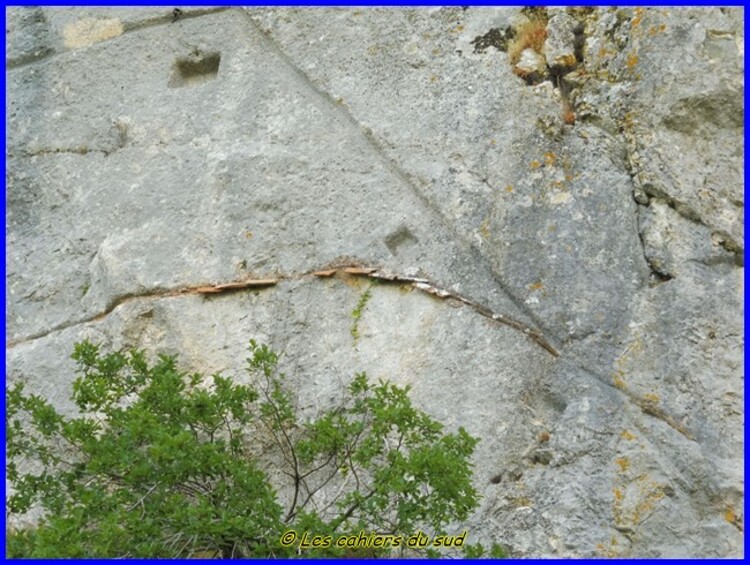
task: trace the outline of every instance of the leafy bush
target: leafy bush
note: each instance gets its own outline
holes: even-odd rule
[[[363,531],[407,536],[419,528],[438,534],[450,523],[465,520],[478,504],[469,460],[477,441],[463,429],[445,435],[442,425],[412,406],[407,390],[385,382],[370,383],[365,374],[356,374],[339,404],[307,422],[301,421],[274,352],[252,340],[247,368],[252,384],[244,384],[217,374],[209,377],[179,371],[174,357],[162,356],[151,366],[142,350],[101,354],[99,347],[88,342],[77,343],[72,357],[80,368],[71,394],[81,416],[65,417],[41,396],[25,393],[21,383],[6,391],[7,473],[15,492],[8,500],[9,512],[23,514],[39,503],[45,514],[37,527],[13,532],[8,538],[7,554],[11,557],[234,557],[384,555],[406,551],[403,542],[398,548],[351,549],[334,545],[338,536]],[[319,535],[329,545],[300,549],[299,540],[303,532]],[[291,529],[300,534],[292,544],[279,541]],[[482,546],[465,547],[468,556],[484,555]],[[279,497],[266,473],[275,468]]]

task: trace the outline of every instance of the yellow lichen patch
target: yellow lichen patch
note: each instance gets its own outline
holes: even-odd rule
[[[660,33],[663,33],[666,29],[666,24],[662,24],[658,26],[653,25],[649,27],[647,34],[652,37]]]
[[[614,372],[613,379],[613,383],[615,387],[619,389],[624,390],[626,387],[624,380],[622,379],[623,373],[622,371],[618,370]]]
[[[658,502],[665,497],[665,486],[657,483],[644,474],[639,476],[633,481],[626,481],[625,475],[619,474],[618,485],[613,488],[614,496],[612,511],[615,524],[617,528],[627,528],[634,531],[654,510]]]
[[[483,239],[489,239],[491,234],[490,235],[489,222],[489,218],[486,218],[482,223],[480,226],[479,231]]]
[[[636,505],[633,515],[633,523],[638,524],[645,519],[645,515],[651,512],[655,507],[657,502],[665,497],[665,494],[662,486],[655,483],[644,476],[639,478],[641,482],[639,490],[639,501]]]
[[[115,18],[85,18],[78,21],[66,25],[63,31],[64,44],[66,48],[71,49],[84,47],[119,36],[125,31],[121,21]]]
[[[743,522],[741,517],[737,515],[731,506],[726,509],[724,516],[725,520],[734,526],[740,531],[744,531]]]
[[[459,33],[464,30],[464,25],[460,24],[450,30],[452,34],[453,33]]]
[[[619,466],[621,474],[627,471],[630,467],[630,461],[625,457],[619,457],[615,459],[616,464]]]
[[[599,543],[596,547],[596,551],[604,557],[613,558],[619,556],[619,553],[613,548],[608,548],[603,544]]]
[[[727,507],[724,513],[724,519],[729,523],[736,527],[740,531],[744,531],[743,522],[742,517],[737,515],[737,514],[731,506],[727,506]]]
[[[626,61],[626,66],[630,69],[634,69],[634,68],[638,63],[639,59],[636,53],[631,53],[628,57]]]
[[[532,162],[531,160],[530,166],[532,169],[536,169],[541,167],[542,165],[539,161],[535,160],[533,160]]]
[[[504,191],[508,193],[513,192],[513,187],[511,185],[507,185]]]
[[[575,55],[571,54],[566,54],[555,58],[552,64],[562,67],[570,68],[576,66],[577,62]]]
[[[543,282],[539,281],[528,285],[529,289],[533,291],[542,289],[544,287]]]
[[[631,128],[635,126],[637,117],[635,112],[631,111],[626,113],[623,117],[623,126],[626,128]]]
[[[629,431],[628,430],[624,430],[620,435],[621,438],[626,440],[629,441],[635,440],[637,436],[636,436]]]
[[[660,397],[656,394],[652,393],[648,393],[643,395],[644,400],[655,404],[660,402]]]
[[[545,154],[544,152],[544,157],[545,165],[548,166],[554,166],[556,161],[556,156],[554,153],[550,152],[546,152]]]
[[[644,9],[642,8],[636,8],[634,9],[635,17],[632,19],[631,24],[631,28],[635,28],[639,26],[642,20]]]
[[[513,497],[510,501],[513,506],[517,508],[524,507],[529,507],[533,505],[531,499],[525,496],[520,496],[518,497]]]
[[[726,521],[732,524],[734,524],[737,518],[735,513],[733,509],[729,506],[724,513],[724,517]]]

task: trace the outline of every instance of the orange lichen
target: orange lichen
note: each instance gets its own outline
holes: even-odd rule
[[[632,20],[630,25],[634,28],[640,25],[643,15],[644,9],[642,8],[635,8],[634,10],[635,16]]]
[[[530,164],[530,166],[533,170],[542,166],[540,162],[536,160],[533,160]]]
[[[547,37],[547,23],[545,19],[536,17],[517,27],[515,38],[510,41],[508,45],[508,53],[510,62],[513,66],[520,60],[521,54],[525,49],[530,48],[541,54]]]
[[[551,436],[550,436],[549,432],[545,430],[540,433],[538,437],[539,443],[545,443],[549,441]]]
[[[628,470],[630,466],[630,464],[629,460],[625,457],[619,457],[615,459],[616,464],[620,467],[620,472],[624,472]]]
[[[652,37],[660,33],[663,33],[666,29],[666,24],[662,24],[658,26],[651,26],[648,31],[648,35]]]
[[[565,124],[570,125],[574,125],[576,120],[575,112],[570,108],[568,107],[564,109],[562,117]]]
[[[634,53],[631,53],[628,57],[626,61],[626,65],[629,69],[633,69],[637,64],[639,60],[638,56]]]
[[[729,508],[727,508],[724,514],[724,517],[726,521],[732,524],[734,524],[737,519],[736,515],[734,511],[730,506]]]

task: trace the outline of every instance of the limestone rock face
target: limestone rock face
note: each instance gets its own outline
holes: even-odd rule
[[[66,410],[75,365],[68,359],[75,342],[87,337],[109,348],[134,347],[177,355],[187,369],[241,375],[250,337],[283,352],[304,411],[328,406],[356,371],[412,386],[415,403],[452,429],[463,426],[480,440],[475,457],[475,477],[483,505],[465,525],[472,541],[501,543],[516,557],[740,557],[743,553],[743,91],[743,9],[581,9],[549,13],[550,25],[566,36],[559,49],[583,54],[566,72],[567,93],[548,80],[532,86],[514,74],[505,49],[520,11],[512,9],[183,9],[179,18],[169,8],[9,8],[7,13],[6,350],[8,382],[22,380]],[[372,284],[368,274],[315,277],[313,271],[354,265],[427,281],[424,285]],[[273,279],[276,284],[213,294],[179,291],[248,280]],[[352,313],[366,288],[372,291],[353,338]]]
[[[545,54],[550,66],[553,70],[564,71],[572,70],[577,64],[576,49],[576,42],[583,25],[576,18],[564,11],[559,11],[550,18],[547,27],[547,37],[544,48]]]

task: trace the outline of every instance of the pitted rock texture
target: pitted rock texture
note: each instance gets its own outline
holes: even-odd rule
[[[177,355],[186,369],[241,375],[250,337],[281,351],[304,411],[327,406],[356,371],[412,386],[415,403],[452,429],[462,426],[481,440],[473,463],[483,505],[467,523],[455,525],[486,546],[497,541],[518,557],[740,557],[743,549],[743,229],[743,9],[550,9],[541,14],[553,27],[549,45],[570,57],[534,86],[516,76],[505,51],[523,14],[515,9],[213,9],[165,8],[9,8],[6,21],[7,114],[6,321],[7,382],[22,380],[68,411],[72,344],[87,337],[109,348],[134,347]],[[312,276],[347,265],[427,282],[373,284],[370,275]],[[352,336],[352,312],[368,287],[372,294]],[[214,294],[205,290],[250,280],[276,281]],[[493,312],[518,326],[492,320]]]

